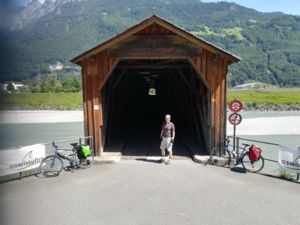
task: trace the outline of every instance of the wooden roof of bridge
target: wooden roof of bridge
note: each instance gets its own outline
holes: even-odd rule
[[[122,41],[135,34],[137,34],[148,27],[154,24],[157,24],[162,27],[168,30],[173,34],[180,36],[200,47],[208,50],[215,54],[218,54],[223,57],[228,59],[229,63],[241,61],[239,57],[211,43],[195,36],[179,27],[164,19],[158,16],[154,15],[133,26],[123,32],[108,40],[85,52],[77,56],[70,61],[77,64],[79,64],[84,59],[92,56],[97,54],[106,49]]]

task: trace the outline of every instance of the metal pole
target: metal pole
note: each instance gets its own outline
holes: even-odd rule
[[[239,161],[239,137],[237,137],[237,158]]]
[[[297,173],[297,180],[300,181],[300,173]]]
[[[236,132],[236,125],[234,125],[233,136],[233,150],[235,151],[236,148],[235,143],[236,139],[235,141],[236,136],[235,138]]]

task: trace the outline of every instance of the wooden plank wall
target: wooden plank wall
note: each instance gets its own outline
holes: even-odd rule
[[[105,81],[116,63],[117,59],[113,57],[107,57],[107,53],[108,52],[104,51],[96,55],[96,60],[85,59],[82,66],[83,68],[83,88],[84,104],[83,106],[85,115],[84,118],[85,136],[94,136],[94,148],[96,151],[97,155],[99,155],[103,152],[102,145],[102,132],[101,134],[103,123],[102,100],[101,93],[99,89],[100,85]]]
[[[209,133],[210,137],[210,143],[211,149],[215,146],[218,150],[224,146],[224,142],[226,125],[225,115],[226,93],[226,77],[227,73],[228,63],[225,59],[221,58],[215,61],[213,59],[213,53],[206,50],[204,50],[202,55],[197,57],[191,57],[191,61],[201,75],[202,79],[204,79],[209,88],[211,92],[211,112],[210,129]]]

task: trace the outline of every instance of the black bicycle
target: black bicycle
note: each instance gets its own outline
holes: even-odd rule
[[[259,157],[256,161],[251,160],[249,155],[250,149],[246,148],[251,145],[247,144],[243,144],[242,151],[240,154],[236,154],[238,153],[233,149],[230,150],[229,145],[230,147],[230,140],[228,139],[227,138],[225,148],[224,150],[220,152],[215,148],[212,150],[209,158],[205,165],[209,164],[212,165],[224,166],[228,165],[229,167],[233,162],[235,166],[241,164],[245,170],[249,172],[256,173],[262,170],[264,166],[264,158],[261,154],[261,151]]]
[[[243,168],[247,171],[249,172],[256,173],[262,170],[264,166],[264,158],[261,153],[261,149],[260,152],[258,159],[254,161],[250,159],[250,148],[246,149],[251,145],[247,144],[241,144],[244,146],[240,149],[242,149],[242,151],[239,155],[233,150],[229,153],[231,153],[231,159],[235,159],[235,165],[242,164]]]
[[[226,141],[225,149],[220,151],[217,151],[217,148],[213,148],[211,152],[210,153],[209,159],[207,161],[204,165],[210,164],[211,165],[215,165],[223,167],[227,165],[230,165],[231,160],[231,156],[230,152],[228,148],[230,140],[228,138]]]
[[[61,172],[63,168],[73,171],[73,169],[77,168],[81,168],[83,169],[91,167],[93,163],[94,159],[94,155],[93,151],[89,148],[89,146],[84,145],[80,145],[77,143],[71,143],[72,149],[60,149],[53,141],[52,144],[55,150],[54,154],[48,156],[41,161],[40,167],[40,171],[44,176],[49,177],[54,176],[58,176]],[[64,163],[63,160],[67,160],[69,163],[68,167],[64,167]],[[64,154],[61,152],[69,152],[69,154]]]

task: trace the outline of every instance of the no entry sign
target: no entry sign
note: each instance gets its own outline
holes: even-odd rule
[[[229,123],[233,125],[238,125],[240,124],[242,120],[242,116],[241,115],[237,113],[234,113],[230,115],[229,118]]]
[[[243,105],[240,101],[236,100],[234,100],[230,102],[229,106],[230,110],[234,112],[238,112],[242,110],[243,106]]]

